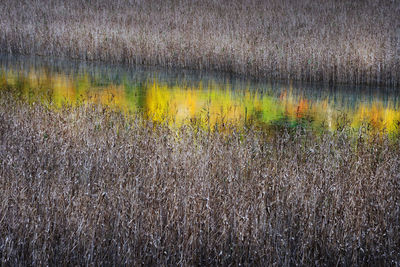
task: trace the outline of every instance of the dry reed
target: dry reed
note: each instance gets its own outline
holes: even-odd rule
[[[250,129],[244,132],[233,132],[229,135],[207,132],[188,126],[175,130],[144,120],[139,116],[128,117],[100,106],[65,107],[56,112],[44,105],[37,104],[27,105],[10,97],[4,89],[0,98],[0,259],[3,265],[237,265],[295,265],[398,265],[400,261],[400,166],[399,141],[384,135],[351,134],[345,126],[337,132],[317,135],[300,128],[289,134],[284,128],[270,135]]]
[[[341,0],[316,1],[278,0],[261,1],[253,0],[208,0],[204,1],[174,0],[165,1],[105,0],[90,1],[76,0],[39,0],[35,1],[19,0],[2,0],[0,4],[0,51],[5,53],[30,54],[118,62],[225,71],[262,78],[287,79],[357,84],[381,84],[389,86],[399,86],[400,79],[400,2],[391,0],[367,0],[363,1]]]

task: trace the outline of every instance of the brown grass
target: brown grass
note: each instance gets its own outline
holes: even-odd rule
[[[187,0],[149,1],[100,0],[94,1],[72,0],[68,1],[56,0],[1,0],[0,5],[0,52],[30,54],[128,63],[227,71],[262,78],[287,79],[357,84],[380,84],[398,87],[400,79],[400,2],[391,0],[332,0],[322,1],[272,0],[268,1],[242,0],[225,1],[221,0],[191,1]]]
[[[172,130],[134,116],[129,118],[100,106],[65,107],[56,112],[42,105],[34,104],[29,106],[10,97],[4,90],[0,98],[0,261],[6,265],[123,265],[236,265],[240,264],[267,265],[372,265],[376,264],[395,265],[400,263],[400,166],[399,141],[384,135],[351,134],[345,126],[339,132],[316,135],[300,128],[290,134],[284,129],[267,136],[254,129],[225,135],[207,132],[188,126],[179,130]]]

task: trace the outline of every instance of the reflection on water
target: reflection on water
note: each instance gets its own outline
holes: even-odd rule
[[[39,95],[43,101],[50,101],[59,106],[66,102],[75,105],[89,102],[102,103],[129,113],[139,111],[147,117],[160,122],[167,122],[172,125],[179,125],[195,122],[204,127],[211,127],[233,124],[240,127],[248,123],[264,125],[276,124],[293,126],[303,124],[316,128],[324,127],[333,130],[337,128],[344,116],[354,128],[364,125],[380,131],[399,132],[400,116],[398,93],[380,88],[331,88],[323,85],[317,86],[288,85],[254,82],[222,75],[218,76],[185,71],[178,72],[152,69],[127,69],[120,66],[103,66],[94,64],[19,58],[0,57],[0,88],[10,87],[17,88],[19,93],[28,98],[35,98]]]

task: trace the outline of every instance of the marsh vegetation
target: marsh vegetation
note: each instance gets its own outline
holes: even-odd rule
[[[385,91],[400,85],[400,5],[398,1],[382,0],[351,1],[237,0],[198,1],[58,0],[1,0],[0,5],[0,53],[49,56],[54,65],[50,68],[34,68],[27,60],[14,67],[1,57],[0,82],[0,260],[2,265],[203,265],[280,265],[400,265],[400,120],[398,91]],[[216,70],[249,78],[309,82],[317,82],[318,88],[295,92],[291,86],[277,94],[278,90],[265,91],[256,86],[234,90],[228,82],[219,83],[210,79],[208,84],[188,79],[185,84],[157,79],[131,79],[122,72],[115,74],[72,71],[66,74],[54,58],[62,58],[130,65],[155,65],[179,69]],[[322,86],[342,83],[351,85],[369,84],[373,90],[337,90],[330,96]]]
[[[254,0],[214,1],[195,1],[181,0],[159,1],[155,0],[145,1],[112,0],[90,1],[77,0],[65,1],[60,0],[50,1],[2,0],[0,4],[0,51],[8,53],[38,55],[119,62],[226,71],[262,78],[267,78],[358,84],[363,83],[395,86],[400,84],[400,5],[398,1],[384,0],[348,1],[282,0],[258,1]]]
[[[3,264],[21,264],[48,265],[58,264],[197,265],[220,264],[295,265],[334,265],[393,264],[399,261],[400,205],[400,167],[399,140],[380,133],[368,134],[364,131],[355,132],[344,124],[340,130],[317,135],[301,127],[289,132],[286,128],[277,128],[267,133],[251,127],[242,132],[233,130],[228,134],[205,131],[197,127],[186,126],[173,130],[165,125],[146,120],[141,116],[126,116],[101,105],[64,106],[56,111],[47,106],[36,103],[29,105],[13,97],[9,90],[0,91],[0,258]]]

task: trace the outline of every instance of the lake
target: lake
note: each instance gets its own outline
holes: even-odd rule
[[[152,67],[132,67],[94,62],[87,62],[35,57],[11,56],[0,56],[0,88],[15,88],[19,95],[35,101],[39,99],[45,103],[52,103],[56,108],[66,103],[73,105],[80,105],[88,103],[100,103],[129,114],[138,112],[149,119],[174,126],[194,123],[210,129],[231,125],[242,127],[249,125],[265,126],[272,125],[291,127],[301,125],[315,129],[335,130],[342,125],[344,121],[355,129],[364,126],[371,130],[398,134],[400,126],[399,90],[395,89],[363,86],[312,84],[289,82],[257,81],[224,73],[219,73],[184,70],[174,70]]]

